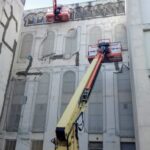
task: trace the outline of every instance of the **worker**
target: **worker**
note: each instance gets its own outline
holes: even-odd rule
[[[104,60],[105,62],[109,62],[109,58],[107,56],[108,52],[109,54],[110,52],[109,48],[110,44],[106,42],[101,42],[103,43],[99,43],[98,46],[99,49],[97,50],[101,53],[106,55],[104,55]]]
[[[62,6],[58,6],[55,10],[54,12],[57,17],[61,12]]]
[[[110,44],[105,42],[101,42],[103,43],[99,43],[98,46],[100,52],[104,54],[110,53],[109,52],[109,48]]]

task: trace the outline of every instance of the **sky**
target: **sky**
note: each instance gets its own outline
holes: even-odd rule
[[[26,0],[25,10],[38,8],[42,8],[52,6],[52,1],[54,0]],[[82,2],[91,1],[93,0],[57,0],[57,3],[60,4],[68,4]]]

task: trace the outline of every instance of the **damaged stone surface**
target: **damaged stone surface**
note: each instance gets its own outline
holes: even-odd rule
[[[125,1],[123,0],[119,1],[106,1],[104,2],[100,1],[85,3],[80,3],[69,5],[64,6],[70,8],[71,16],[71,21],[80,20],[84,20],[96,18],[102,18],[116,16],[124,15],[125,13]],[[46,24],[48,23],[45,17],[46,13],[48,8],[41,8],[43,9],[30,10],[25,12],[24,15],[24,25],[27,26],[35,25]],[[49,9],[52,11],[52,8]]]

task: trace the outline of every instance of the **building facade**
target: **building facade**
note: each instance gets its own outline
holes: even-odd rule
[[[149,112],[150,98],[150,41],[149,43],[150,37],[150,17],[149,15],[150,11],[148,7],[150,3],[148,0],[131,0],[133,1],[128,1],[127,5],[128,13],[128,19],[127,17],[128,23],[128,36],[130,53],[131,65],[132,63],[131,70],[132,85],[133,93],[133,102],[135,126],[135,131],[137,149],[140,150],[148,150],[150,147],[150,122],[149,118],[150,110]]]
[[[10,0],[0,0],[0,42],[0,118],[3,107],[5,94],[7,92],[5,92],[8,86],[8,81],[10,77],[10,74],[14,58],[17,45],[21,22],[21,17],[22,19],[24,1],[16,0],[8,1]]]
[[[71,21],[64,23],[57,23],[51,24],[45,21],[45,14],[48,8],[25,11],[23,16],[22,27],[13,66],[10,83],[8,88],[0,126],[0,146],[1,150],[41,150],[54,149],[54,145],[50,142],[55,136],[55,130],[57,123],[75,90],[86,71],[89,64],[87,59],[88,45],[96,45],[98,40],[103,39],[109,39],[113,42],[121,42],[123,53],[123,62],[115,65],[113,63],[109,64],[103,64],[95,83],[94,88],[91,94],[88,107],[82,118],[79,119],[79,123],[84,123],[83,130],[79,134],[80,150],[135,150],[135,138],[133,113],[132,104],[132,95],[130,74],[131,66],[129,57],[127,31],[128,26],[127,21],[126,5],[125,1],[108,0],[106,1],[99,0],[99,1],[69,5],[71,12]],[[17,73],[26,70],[29,62],[27,58],[30,54],[33,58],[33,64],[29,71],[33,75],[27,76],[18,76]]]

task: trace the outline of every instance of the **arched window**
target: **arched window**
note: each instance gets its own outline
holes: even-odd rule
[[[96,26],[94,27],[92,27],[89,32],[89,44],[87,45],[93,45],[98,43],[98,39],[99,41],[102,37],[102,32],[100,27]]]
[[[63,76],[62,91],[62,96],[61,100],[62,98],[61,105],[61,109],[60,114],[62,115],[64,111],[72,96],[75,90],[76,75],[75,74],[73,71],[67,71]]]
[[[31,34],[28,34],[24,35],[24,36],[22,40],[21,51],[20,58],[25,58],[29,56],[30,55],[31,55],[32,46],[33,42],[33,35]]]
[[[49,73],[44,73],[41,77],[38,83],[38,87],[36,95],[35,105],[33,121],[32,127],[32,131],[35,132],[44,132],[45,128],[46,118],[47,106],[49,93],[50,77]]]
[[[94,86],[89,99],[88,114],[88,132],[93,134],[102,133],[103,131],[103,102],[102,85],[103,85],[102,82],[102,74],[100,70],[99,72],[95,82]]]
[[[69,30],[66,36],[65,41],[65,58],[70,58],[71,57],[73,53],[77,51],[77,30],[76,29],[72,29],[70,30]]]
[[[126,27],[122,24],[118,24],[120,25],[116,25],[115,28],[115,42],[121,42],[122,46],[123,49],[127,49],[127,34]]]
[[[42,57],[52,54],[54,51],[54,47],[55,37],[55,33],[53,31],[49,31],[47,34],[47,36],[44,40],[42,48]]]
[[[119,112],[119,120],[120,136],[123,137],[134,137],[134,128],[133,121],[132,98],[131,90],[130,77],[130,73],[128,69],[124,68],[122,73],[118,74],[117,77],[118,93]]]

